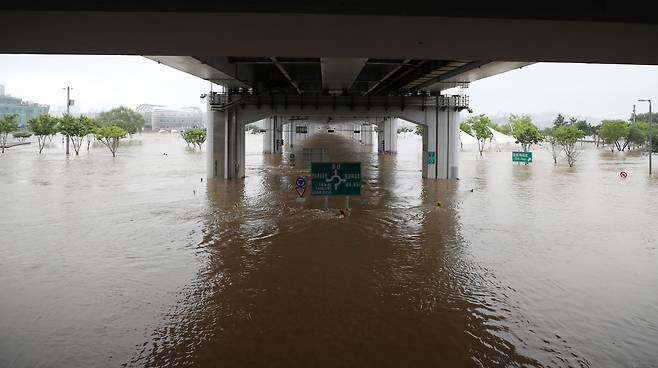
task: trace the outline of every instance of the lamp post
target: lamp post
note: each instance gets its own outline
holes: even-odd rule
[[[649,104],[649,171],[650,177],[652,174],[652,148],[653,150],[652,141],[652,108],[651,99],[642,99],[637,101],[642,102],[648,102]]]
[[[70,90],[74,88],[68,86],[62,89],[66,89],[67,93],[66,104],[66,114],[69,115],[69,109],[71,105],[70,94]],[[68,135],[66,137],[66,153],[68,156],[69,152],[69,143],[70,139]]]

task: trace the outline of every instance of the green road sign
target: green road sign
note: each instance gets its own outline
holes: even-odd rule
[[[311,195],[361,195],[361,162],[325,163],[311,162]]]
[[[514,162],[527,163],[532,162],[532,152],[520,152],[514,151],[516,152],[512,152],[512,161]]]
[[[436,164],[436,152],[431,151],[427,153],[427,164]]]

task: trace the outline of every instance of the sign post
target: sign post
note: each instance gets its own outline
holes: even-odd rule
[[[328,196],[343,195],[346,197],[346,204],[349,209],[349,196],[357,195],[361,195],[361,162],[355,162],[331,163],[311,162],[311,195],[320,195],[325,196],[325,207],[328,207]]]
[[[532,152],[521,152],[515,151],[513,152],[512,153],[512,162],[526,163],[526,164],[533,161],[532,156]]]

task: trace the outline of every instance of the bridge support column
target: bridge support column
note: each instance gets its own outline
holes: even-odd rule
[[[264,123],[266,132],[263,137],[263,153],[267,153],[278,154],[282,153],[283,137],[283,127],[282,118],[275,116],[264,119],[265,123]]]
[[[371,145],[373,142],[373,126],[369,124],[365,124],[361,126],[361,143],[367,145]]]
[[[263,119],[263,124],[265,132],[264,131],[263,138],[263,147],[262,151],[265,155],[266,154],[272,153],[272,143],[273,131],[270,117],[265,119]]]
[[[283,118],[276,116],[272,118],[273,120],[273,138],[272,154],[281,154],[283,150],[282,151],[283,142],[284,144],[283,137]]]
[[[380,125],[378,139],[379,139],[378,146],[378,152],[393,153],[397,152],[397,127],[398,123],[397,118],[386,118]]]
[[[207,176],[210,178],[222,178],[226,179],[241,178],[245,176],[244,166],[245,160],[245,151],[244,124],[238,120],[238,110],[232,109],[224,111],[214,111],[208,108],[207,143]]]
[[[433,117],[428,114],[426,124],[423,128],[423,159],[422,174],[423,178],[434,179],[457,179],[459,174],[458,170],[459,162],[459,112],[449,109],[442,110],[441,109],[431,111],[435,116]]]

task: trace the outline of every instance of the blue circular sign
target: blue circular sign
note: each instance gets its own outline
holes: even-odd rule
[[[298,177],[297,176],[296,182],[296,186],[299,188],[304,188],[306,185],[306,179],[302,176]]]

